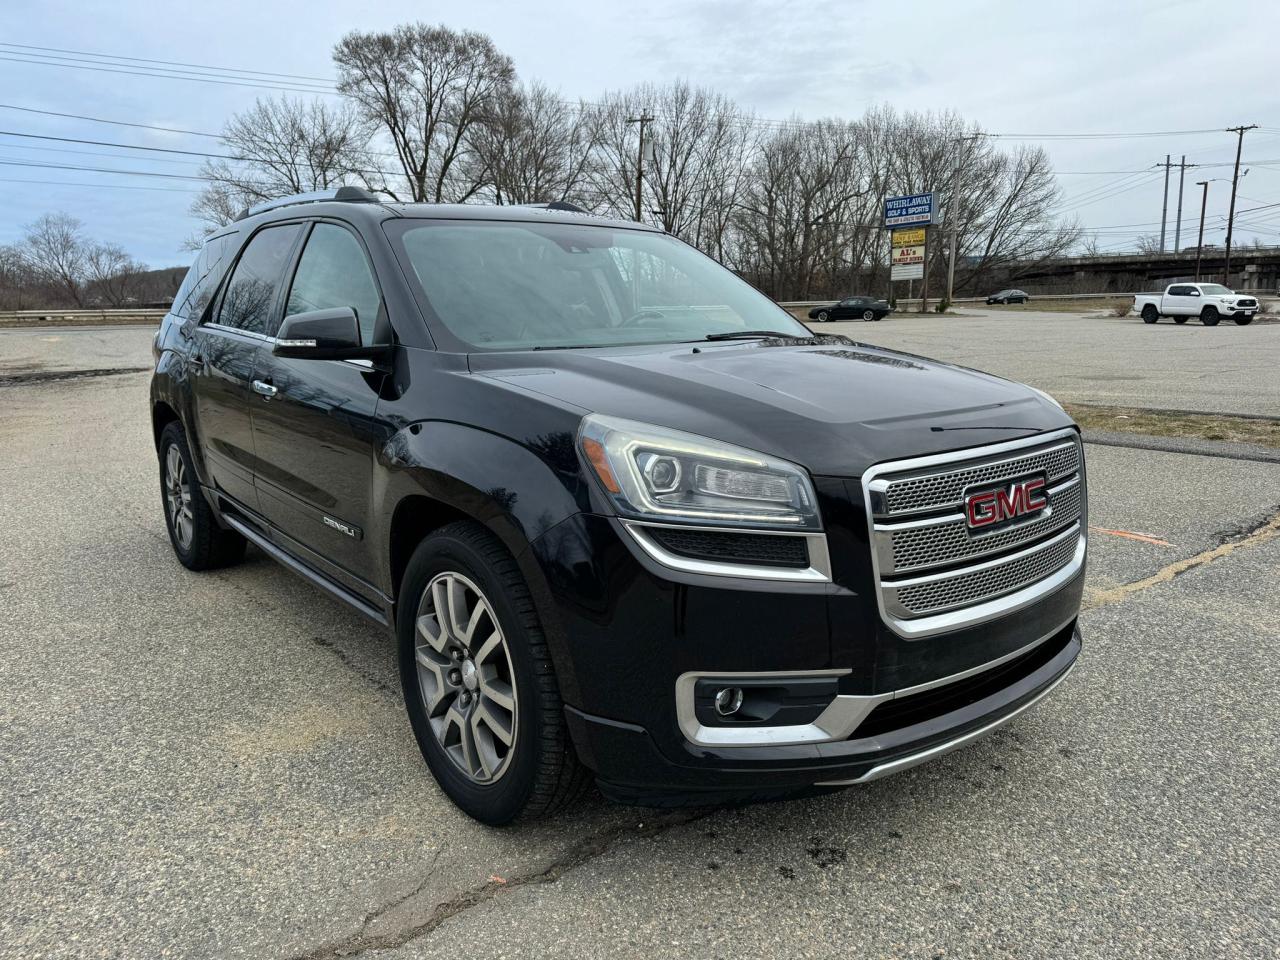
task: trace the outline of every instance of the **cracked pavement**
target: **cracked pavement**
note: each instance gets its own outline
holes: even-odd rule
[[[1280,955],[1280,861],[1276,691],[1280,686],[1280,534],[1280,465],[1089,445],[1092,539],[1084,656],[1054,696],[976,745],[895,777],[822,798],[733,809],[665,812],[613,806],[594,796],[555,821],[511,829],[486,829],[457,814],[430,780],[404,718],[392,645],[376,628],[257,553],[229,571],[191,575],[173,560],[164,532],[146,416],[146,375],[121,375],[0,386],[0,770],[0,957],[103,957],[646,957],[678,952],[689,957],[1259,957]],[[50,358],[61,371],[145,365],[147,337],[135,335],[104,363],[92,351]],[[5,336],[0,361],[35,353]]]

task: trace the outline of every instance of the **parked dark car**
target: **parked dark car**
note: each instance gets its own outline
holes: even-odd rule
[[[853,297],[839,301],[829,306],[815,307],[808,312],[809,319],[821,322],[860,319],[866,321],[878,321],[893,311],[892,306],[885,300],[866,297]]]
[[[348,188],[265,204],[208,238],[156,336],[150,402],[164,514],[177,560],[194,571],[237,562],[251,544],[395,636],[407,714],[426,763],[445,792],[468,814],[494,825],[554,811],[594,780],[609,797],[642,804],[709,803],[790,795],[875,780],[965,745],[1031,707],[1063,680],[1082,647],[1077,627],[1086,552],[1085,465],[1078,430],[1062,408],[1041,392],[990,375],[812,332],[728,270],[661,230],[552,207],[393,204]],[[306,661],[308,638],[271,631],[259,640]],[[202,645],[221,643],[215,623],[190,624]],[[242,602],[230,581],[210,580],[228,605]],[[305,590],[290,603],[324,602]]]
[[[1017,303],[1024,304],[1030,301],[1030,296],[1024,291],[1013,289],[1006,289],[998,292],[989,296],[986,300],[987,305],[998,304],[1010,304]]]

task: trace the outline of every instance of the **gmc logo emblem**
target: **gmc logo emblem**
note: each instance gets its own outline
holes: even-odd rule
[[[1045,491],[1046,483],[1044,476],[1016,482],[1005,487],[969,494],[964,498],[967,523],[970,529],[983,529],[1043,510],[1049,505]]]

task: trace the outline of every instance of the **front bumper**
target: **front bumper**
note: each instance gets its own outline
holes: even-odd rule
[[[1074,623],[1047,641],[1015,679],[994,678],[975,700],[961,694],[943,711],[897,727],[880,725],[874,734],[834,743],[750,748],[711,748],[690,746],[678,761],[663,753],[645,728],[589,715],[569,707],[567,714],[574,741],[584,761],[598,773],[602,790],[617,799],[635,801],[657,796],[679,795],[691,802],[715,802],[776,792],[781,795],[810,787],[836,787],[868,782],[906,770],[965,746],[996,730],[1046,697],[1068,675],[1081,651],[1080,633]]]
[[[831,538],[833,582],[789,584],[678,574],[660,568],[621,536],[616,521],[583,513],[560,525],[533,545],[549,587],[544,616],[575,746],[606,792],[620,799],[683,797],[704,802],[874,779],[965,745],[1027,708],[1063,678],[1081,650],[1075,622],[1083,586],[1083,573],[1032,606],[995,621],[933,637],[907,641],[887,630],[878,613],[866,539],[852,516],[834,526]],[[845,737],[817,742],[749,746],[700,742],[681,725],[676,693],[682,676],[778,672],[838,674],[839,695],[878,704]],[[835,501],[826,504],[827,515],[840,520]]]

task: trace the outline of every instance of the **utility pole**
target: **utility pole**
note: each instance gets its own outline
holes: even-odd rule
[[[1198,284],[1201,276],[1201,263],[1203,243],[1203,238],[1205,214],[1207,199],[1207,189],[1210,181],[1199,181],[1196,185],[1202,185],[1202,203],[1197,250],[1195,280]]]
[[[1246,131],[1257,128],[1256,124],[1228,128],[1226,132],[1236,132],[1238,137],[1237,151],[1234,168],[1225,247],[1224,285],[1230,287],[1230,270],[1233,224],[1242,147],[1243,136]]]
[[[1160,251],[1163,255],[1165,249],[1166,228],[1167,216],[1168,196],[1169,176],[1171,164],[1171,156],[1166,154],[1166,160],[1163,165],[1165,169],[1163,202],[1160,241]]]
[[[643,173],[645,130],[647,124],[654,121],[656,117],[647,114],[643,109],[639,117],[629,117],[625,120],[628,124],[639,123],[639,145],[637,159],[636,186],[635,191],[635,221],[644,223],[642,215],[643,191]]]
[[[959,213],[959,190],[961,166],[960,160],[961,155],[958,150],[953,179],[953,184],[947,212],[947,223],[949,231],[949,255],[946,297],[948,304],[953,300],[954,290],[954,279],[957,254],[957,240]],[[986,135],[979,133],[956,138],[955,143],[966,143],[980,139]]]
[[[1180,170],[1177,210],[1175,225],[1174,252],[1176,254],[1180,252],[1180,236],[1184,186],[1185,176],[1185,170],[1190,166],[1194,168],[1197,165],[1188,165],[1185,161],[1185,155],[1183,155],[1179,164]]]

